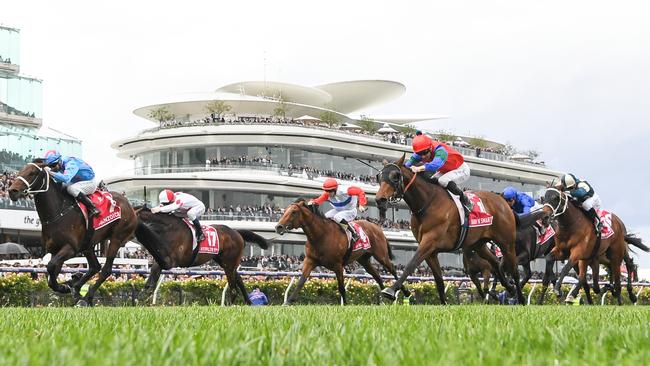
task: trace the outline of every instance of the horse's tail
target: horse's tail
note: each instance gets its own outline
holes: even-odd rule
[[[517,229],[524,229],[530,227],[537,221],[543,218],[546,214],[543,210],[539,210],[528,214],[525,214],[520,216],[516,214],[515,215],[517,225]]]
[[[138,242],[144,246],[154,258],[158,264],[162,266],[166,262],[159,256],[159,251],[155,249],[163,246],[163,239],[145,223],[142,220],[138,219],[138,224],[135,231],[135,235]],[[168,267],[163,269],[169,269]]]
[[[646,252],[650,252],[650,247],[646,246],[643,242],[641,238],[637,238],[635,234],[628,234],[626,235],[625,235],[624,239],[627,244],[632,245]]]
[[[262,249],[268,249],[269,245],[268,241],[266,239],[259,235],[249,230],[238,229],[237,232],[243,237],[244,241],[249,242],[255,243],[256,244]]]

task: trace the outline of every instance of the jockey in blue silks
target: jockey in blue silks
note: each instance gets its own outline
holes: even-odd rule
[[[90,217],[94,216],[101,213],[94,205],[87,196],[93,193],[97,188],[98,184],[95,180],[95,174],[92,168],[85,162],[79,158],[63,156],[56,150],[50,150],[45,153],[43,160],[45,164],[49,169],[51,175],[55,181],[62,183],[68,193],[80,202],[84,204],[87,209]]]
[[[530,214],[531,208],[535,205],[535,201],[532,197],[525,193],[517,191],[515,188],[509,186],[505,188],[501,195],[507,201],[509,205],[517,215]]]

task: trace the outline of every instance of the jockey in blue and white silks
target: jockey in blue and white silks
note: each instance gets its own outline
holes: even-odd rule
[[[356,218],[357,214],[357,206],[359,207],[359,211],[363,212],[366,210],[367,200],[364,192],[361,188],[354,186],[340,186],[335,178],[327,178],[322,185],[323,193],[318,197],[309,201],[308,204],[321,204],[327,201],[334,207],[325,213],[325,217],[329,218],[340,224],[343,228],[351,233],[353,241],[357,241],[359,238],[357,232],[348,224]]]
[[[68,193],[87,207],[90,218],[100,213],[87,196],[93,193],[97,188],[98,184],[95,179],[95,174],[92,168],[80,158],[72,157],[64,157],[58,151],[50,150],[45,153],[43,160],[45,164],[49,169],[51,175],[54,180],[62,183]]]
[[[520,216],[525,214],[529,214],[531,210],[535,205],[536,203],[534,199],[526,193],[517,191],[514,187],[506,187],[502,193],[502,197],[506,200],[515,213]]]

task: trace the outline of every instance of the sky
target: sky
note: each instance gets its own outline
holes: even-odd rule
[[[107,2],[61,1],[4,1],[0,15],[0,23],[21,29],[21,72],[44,80],[44,124],[83,139],[84,156],[101,176],[116,175],[132,167],[129,161],[117,158],[109,143],[154,125],[132,114],[133,110],[160,98],[185,92],[210,91],[222,85],[243,80],[273,80],[309,85],[356,79],[387,79],[402,82],[407,88],[404,96],[368,113],[435,114],[451,118],[423,123],[422,127],[484,137],[541,152],[541,159],[556,170],[571,172],[589,181],[600,195],[604,206],[619,215],[629,228],[650,243],[650,197],[646,191],[649,180],[650,127],[650,4],[643,1],[489,1],[243,1],[221,2],[189,1],[116,1]],[[641,255],[642,265],[650,268],[650,255]]]

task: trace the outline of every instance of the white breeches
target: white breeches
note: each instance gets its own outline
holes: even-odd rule
[[[98,183],[94,179],[89,181],[82,181],[67,185],[65,185],[67,192],[74,197],[77,197],[81,192],[85,195],[89,195],[93,193],[97,188]]]
[[[198,216],[202,215],[205,211],[205,206],[202,202],[193,207],[187,211],[187,216],[190,221],[194,221]]]
[[[594,195],[591,197],[582,202],[582,207],[585,211],[589,211],[591,208],[595,208],[596,210],[600,210],[601,208],[601,202],[599,197],[595,192]]]
[[[342,219],[347,220],[345,221],[350,222],[352,221],[356,218],[357,214],[357,210],[355,207],[354,209],[344,210],[339,211],[335,209],[330,210],[325,213],[325,217],[332,219],[338,223],[340,223]]]
[[[469,179],[470,175],[470,169],[466,162],[464,163],[456,169],[443,174],[438,172],[433,176],[438,179],[438,181],[441,186],[446,188],[448,183],[452,181],[459,185],[465,182]]]

